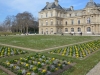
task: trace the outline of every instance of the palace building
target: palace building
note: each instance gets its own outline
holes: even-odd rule
[[[61,33],[66,34],[80,34],[80,33],[88,35],[91,34],[89,35],[96,34],[96,35],[100,34],[100,4],[95,3],[93,0],[90,0],[83,9],[79,10],[74,10],[74,7],[72,6],[69,8],[63,8],[59,5],[59,1],[57,0],[55,0],[55,1],[51,3],[47,2],[46,1],[46,5],[39,13],[39,34],[63,34]]]

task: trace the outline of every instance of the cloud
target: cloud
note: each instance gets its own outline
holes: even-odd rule
[[[38,17],[38,12],[42,10],[41,9],[45,7],[47,1],[48,2],[54,2],[54,0],[0,0],[0,14],[5,15],[3,16],[10,15],[16,15],[18,13],[22,12],[27,11],[33,14],[34,16]],[[59,4],[63,7],[69,8],[71,6],[78,7],[76,8],[80,8],[85,4],[83,3],[88,1],[86,0],[83,1],[79,0],[59,0]],[[2,11],[1,9],[2,7]]]

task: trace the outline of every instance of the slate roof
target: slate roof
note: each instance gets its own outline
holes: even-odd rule
[[[88,2],[86,6],[87,7],[94,7],[92,6],[97,7],[97,4],[94,2]]]
[[[62,8],[66,11],[72,11],[71,8]]]
[[[53,3],[49,3],[41,10],[51,9],[55,8],[59,9],[63,9],[58,3],[58,6],[56,6],[54,2]]]

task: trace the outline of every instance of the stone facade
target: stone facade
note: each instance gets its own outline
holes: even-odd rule
[[[46,6],[39,12],[39,34],[63,34],[61,33],[68,34],[81,34],[79,33],[86,34],[100,34],[100,4],[95,3],[93,0],[91,0],[88,2],[87,3],[85,8],[80,10],[74,10],[74,7],[72,6],[69,8],[63,8],[59,5],[58,0],[56,0],[52,3],[46,2]]]

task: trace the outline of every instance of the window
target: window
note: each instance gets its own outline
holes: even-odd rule
[[[51,25],[53,25],[53,21],[51,19]]]
[[[46,28],[46,34],[48,34],[48,28]]]
[[[71,17],[71,14],[68,15]]]
[[[63,21],[61,21],[61,26],[63,23]]]
[[[46,17],[48,17],[48,14],[46,12]]]
[[[59,27],[57,30],[58,34],[59,32]]]
[[[58,14],[57,12],[57,16],[58,18]]]
[[[68,32],[68,28],[65,28],[65,32]]]
[[[80,24],[80,20],[78,20],[78,24]]]
[[[67,26],[67,21],[65,23]]]
[[[74,28],[71,28],[71,32],[74,32]]]
[[[51,11],[51,16],[52,18],[53,14]]]
[[[91,32],[91,28],[89,27],[87,27],[87,32]]]
[[[41,33],[43,34],[43,29],[41,29]]]
[[[51,33],[53,33],[53,28],[51,28]]]
[[[60,17],[62,17],[62,13],[60,13]]]
[[[78,32],[81,32],[81,28],[78,27],[77,31],[78,29]]]
[[[59,22],[57,19],[57,24],[58,26]]]
[[[46,25],[48,25],[48,21],[46,21]]]
[[[41,22],[41,26],[43,26],[43,22]]]
[[[73,25],[74,24],[74,20],[71,20],[71,24]]]
[[[77,13],[75,13],[75,16],[77,16]]]
[[[87,18],[87,24],[90,24],[90,18]]]

